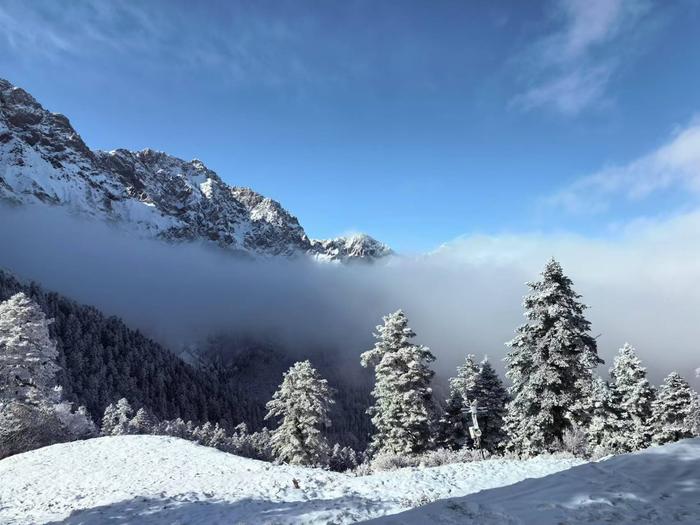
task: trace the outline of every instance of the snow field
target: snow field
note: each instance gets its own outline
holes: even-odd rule
[[[525,461],[499,459],[429,468],[409,468],[360,477],[314,469],[279,465],[243,458],[172,437],[126,435],[56,445],[0,460],[0,523],[12,525],[56,522],[85,525],[107,523],[191,524],[272,523],[352,523],[402,511],[437,499],[457,497],[518,482],[527,478],[545,476],[582,463],[574,458],[541,457]]]

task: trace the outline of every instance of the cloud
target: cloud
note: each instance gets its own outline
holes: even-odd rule
[[[337,265],[288,260],[246,261],[195,244],[172,245],[128,237],[101,224],[79,222],[55,210],[0,208],[0,265],[23,277],[124,318],[130,324],[167,343],[176,350],[199,341],[213,333],[230,332],[279,342],[291,350],[303,353],[313,349],[349,359],[348,372],[357,365],[360,353],[372,345],[371,333],[384,314],[403,307],[421,343],[429,344],[438,358],[436,368],[444,375],[450,374],[467,353],[488,354],[498,369],[514,330],[523,320],[521,303],[526,281],[535,279],[550,256],[557,257],[590,308],[589,313],[602,355],[609,365],[615,352],[626,340],[635,345],[657,382],[674,368],[691,380],[700,362],[697,350],[697,313],[700,309],[700,211],[665,221],[637,221],[626,226],[615,239],[603,240],[571,235],[507,235],[463,237],[447,244],[434,252],[418,257],[395,258],[378,265]]]
[[[317,64],[310,43],[319,23],[311,16],[303,17],[287,8],[267,9],[261,5],[239,3],[210,5],[188,4],[185,9],[170,2],[138,2],[131,0],[112,2],[85,0],[63,4],[42,0],[30,3],[11,0],[0,5],[0,52],[4,47],[18,60],[26,60],[33,64],[37,58],[59,63],[66,59],[85,58],[108,60],[120,59],[176,74],[195,71],[209,71],[236,84],[274,86],[316,82],[333,77],[338,70],[323,75],[313,72]]]
[[[689,125],[679,131],[667,142],[652,152],[625,165],[608,167],[592,174],[582,177],[550,197],[545,201],[550,205],[563,208],[573,213],[592,213],[606,211],[613,201],[620,198],[630,201],[639,201],[664,190],[677,189],[695,194],[700,193],[700,122],[696,118]]]
[[[549,107],[562,114],[572,116],[604,102],[607,87],[619,67],[623,43],[629,44],[629,38],[637,28],[639,21],[651,10],[647,0],[558,0],[554,5],[554,18],[557,29],[538,40],[527,49],[522,59],[527,71],[527,87],[510,101],[513,106],[526,110]]]
[[[550,105],[559,112],[566,115],[576,115],[586,108],[600,101],[605,92],[606,87],[612,73],[612,68],[608,66],[599,66],[595,68],[585,68],[577,69],[549,79],[540,85],[534,86],[524,94],[517,97],[516,104],[523,109],[529,110]]]

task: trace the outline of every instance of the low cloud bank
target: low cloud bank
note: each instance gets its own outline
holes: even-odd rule
[[[488,354],[498,368],[514,329],[523,321],[521,303],[526,281],[535,279],[550,256],[557,257],[590,308],[588,312],[607,369],[617,348],[627,341],[636,347],[656,383],[675,368],[692,382],[700,362],[698,313],[700,309],[700,212],[687,213],[669,220],[631,223],[610,239],[593,239],[569,235],[512,235],[464,237],[447,244],[432,253],[417,258],[397,258],[375,265],[354,264],[345,266],[302,260],[244,261],[215,249],[195,244],[172,245],[136,238],[102,224],[88,223],[67,216],[60,211],[35,208],[11,209],[0,208],[0,266],[25,279],[34,279],[46,287],[119,316],[177,350],[200,341],[212,334],[225,332],[284,342],[287,347],[304,353],[305,348],[326,349],[358,362],[360,353],[372,345],[371,333],[383,314],[403,307],[422,343],[428,344],[438,357],[437,370],[448,375],[466,353]]]

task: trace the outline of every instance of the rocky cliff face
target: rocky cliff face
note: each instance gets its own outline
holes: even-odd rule
[[[310,240],[298,220],[277,202],[246,188],[230,186],[199,160],[187,161],[148,149],[137,152],[120,149],[108,152],[90,150],[65,116],[47,111],[27,92],[0,78],[0,200],[17,205],[45,205],[62,206],[78,214],[105,221],[140,235],[171,241],[207,240],[227,249],[255,256],[293,256],[307,254],[322,260],[340,261],[376,259],[392,253],[388,247],[366,235],[328,240]]]

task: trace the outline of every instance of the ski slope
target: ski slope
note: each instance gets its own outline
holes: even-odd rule
[[[525,461],[492,460],[430,468],[411,468],[359,477],[313,469],[277,465],[239,457],[175,438],[155,436],[116,436],[56,445],[0,460],[0,523],[7,525],[58,522],[71,525],[91,525],[107,523],[185,524],[350,523],[399,512],[437,499],[461,496],[518,482],[527,478],[546,476],[582,463],[578,459],[545,457]]]
[[[700,439],[689,439],[680,442],[577,467],[539,479],[531,479],[512,485],[485,491],[465,497],[445,500],[396,515],[373,520],[376,525],[423,525],[428,523],[490,525],[513,525],[528,524],[547,525],[564,524],[568,525],[610,523],[618,525],[659,524],[700,524]]]

